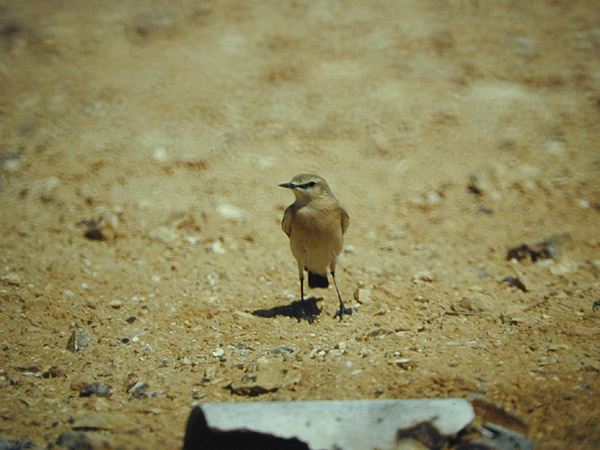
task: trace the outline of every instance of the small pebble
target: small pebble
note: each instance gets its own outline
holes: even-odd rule
[[[80,393],[80,397],[89,397],[93,395],[104,397],[110,397],[113,392],[111,386],[105,383],[101,382],[94,382],[81,388]]]
[[[233,205],[227,204],[222,204],[217,206],[216,210],[221,216],[225,218],[233,221],[238,222],[242,220],[245,214],[243,210]]]
[[[67,349],[74,352],[79,352],[89,346],[93,338],[91,334],[86,330],[78,328],[72,332],[72,333],[67,344]]]
[[[147,383],[138,381],[133,386],[129,388],[128,393],[131,394],[131,397],[137,399],[143,398],[147,398],[148,396],[149,395],[145,392],[148,390],[149,386]]]

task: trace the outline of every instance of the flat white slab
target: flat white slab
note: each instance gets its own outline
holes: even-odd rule
[[[216,403],[200,404],[209,426],[221,430],[246,429],[287,438],[295,437],[308,444],[311,450],[331,449],[340,448],[344,450],[391,449],[395,447],[395,436],[398,429],[407,428],[428,420],[444,435],[453,435],[469,424],[475,416],[471,404],[463,399],[418,399],[414,400],[363,400],[284,402]]]

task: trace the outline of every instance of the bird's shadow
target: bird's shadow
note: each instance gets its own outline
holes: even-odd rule
[[[312,324],[314,321],[321,312],[321,308],[316,304],[323,299],[321,298],[312,297],[307,299],[294,301],[288,305],[277,306],[269,309],[259,309],[252,312],[253,315],[266,318],[272,318],[278,316],[282,316],[295,318],[299,321],[305,320]]]

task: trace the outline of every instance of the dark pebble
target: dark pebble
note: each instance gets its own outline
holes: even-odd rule
[[[136,316],[132,316],[126,319],[127,324],[128,323],[131,324],[137,320],[137,317]]]
[[[24,442],[15,441],[11,440],[6,440],[0,436],[0,450],[36,450],[41,448],[30,441]]]
[[[104,397],[110,397],[112,394],[112,390],[111,386],[105,383],[101,382],[94,382],[81,388],[80,393],[80,397],[89,397],[93,395]]]
[[[88,437],[85,433],[81,432],[73,431],[67,431],[60,434],[56,442],[57,445],[61,445],[66,448],[70,450],[92,450],[93,446]]]

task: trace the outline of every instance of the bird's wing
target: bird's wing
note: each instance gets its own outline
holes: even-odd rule
[[[291,224],[293,212],[293,205],[289,205],[286,209],[281,223],[282,229],[288,237],[291,235]]]
[[[349,216],[344,206],[340,202],[341,210],[341,217],[342,233],[343,235],[346,231],[349,225]]]

